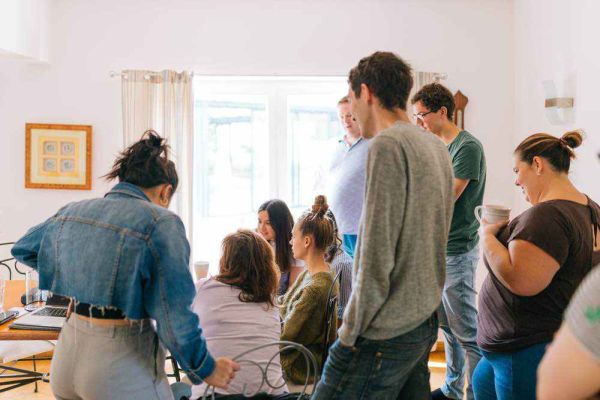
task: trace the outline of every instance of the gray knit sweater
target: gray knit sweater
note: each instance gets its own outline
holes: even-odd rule
[[[423,323],[439,307],[445,276],[445,262],[446,246],[454,203],[452,165],[445,145],[434,135],[408,123],[398,122],[391,127],[379,133],[371,142],[368,156],[365,198],[359,237],[353,270],[353,289],[339,333],[342,344],[352,346],[359,336],[376,340],[389,339],[408,332]]]

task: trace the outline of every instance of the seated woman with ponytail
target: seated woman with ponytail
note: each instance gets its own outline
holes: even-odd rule
[[[56,399],[174,399],[165,372],[165,353],[162,345],[166,346],[193,383],[204,382],[225,389],[239,368],[238,364],[226,358],[214,359],[208,351],[197,316],[189,309],[196,293],[189,269],[189,246],[181,219],[167,208],[179,182],[174,163],[168,159],[168,147],[155,131],[147,131],[140,140],[123,151],[106,177],[110,180],[118,178],[119,182],[102,198],[86,200],[66,205],[47,221],[31,229],[12,247],[13,256],[20,262],[38,270],[41,289],[72,298],[73,310],[62,328],[51,365],[51,387]]]
[[[331,221],[326,215],[328,207],[324,196],[317,196],[311,211],[307,212],[301,216],[293,228],[291,241],[294,258],[304,261],[307,269],[300,274],[293,285],[281,300],[281,308],[280,312],[283,323],[281,340],[295,342],[303,345],[311,351],[320,366],[325,332],[324,325],[325,313],[329,290],[333,282],[333,276],[328,265],[325,260],[325,253],[334,241],[333,226]],[[281,362],[286,378],[295,383],[304,383],[306,379],[306,360],[296,351],[283,353],[281,357]],[[332,329],[330,335],[335,336],[335,329]],[[338,291],[336,286],[334,294]]]
[[[578,286],[594,265],[600,262],[600,240],[597,236],[600,228],[600,207],[572,184],[569,178],[570,161],[575,156],[573,150],[582,143],[582,135],[577,131],[572,131],[559,138],[543,133],[532,135],[519,144],[514,153],[515,184],[521,188],[526,199],[533,206],[506,224],[482,223],[481,240],[485,264],[489,273],[480,290],[477,338],[483,356],[475,369],[473,383],[475,398],[479,400],[510,399],[536,399],[536,371],[549,343],[560,327],[564,312]]]

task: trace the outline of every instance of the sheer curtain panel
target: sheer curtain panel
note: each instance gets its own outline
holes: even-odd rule
[[[193,73],[185,71],[180,73],[168,70],[161,71],[135,70],[126,70],[121,73],[122,91],[123,131],[124,147],[128,146],[139,139],[146,130],[153,129],[166,139],[171,147],[171,159],[175,162],[179,176],[179,185],[170,208],[179,215],[185,224],[189,242],[192,243],[192,169],[193,129]]]

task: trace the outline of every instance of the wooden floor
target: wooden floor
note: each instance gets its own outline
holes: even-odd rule
[[[20,388],[4,393],[0,393],[0,400],[47,400],[54,399],[49,384],[41,382],[38,385],[38,392],[34,393],[34,384],[24,386]],[[440,387],[443,382],[445,374],[445,367],[444,354],[441,352],[432,353],[430,360],[431,378],[431,384],[432,390]],[[37,361],[37,370],[41,372],[49,372],[50,361]],[[32,370],[32,362],[20,362],[15,365],[17,367]],[[0,370],[0,373],[4,371]]]

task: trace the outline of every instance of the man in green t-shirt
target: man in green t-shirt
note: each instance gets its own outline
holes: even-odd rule
[[[412,100],[414,114],[418,125],[436,135],[446,144],[452,160],[454,175],[454,186],[455,206],[447,245],[446,268],[446,279],[443,291],[442,304],[439,310],[440,326],[444,333],[447,366],[446,379],[442,388],[432,392],[432,400],[445,399],[463,399],[464,378],[466,373],[468,378],[467,399],[474,399],[471,384],[472,374],[481,356],[480,350],[476,343],[477,312],[476,308],[475,273],[479,257],[478,242],[478,232],[479,224],[474,215],[474,208],[482,204],[486,178],[486,164],[483,148],[479,140],[453,123],[454,99],[450,91],[441,84],[433,83],[425,86],[416,93]]]

